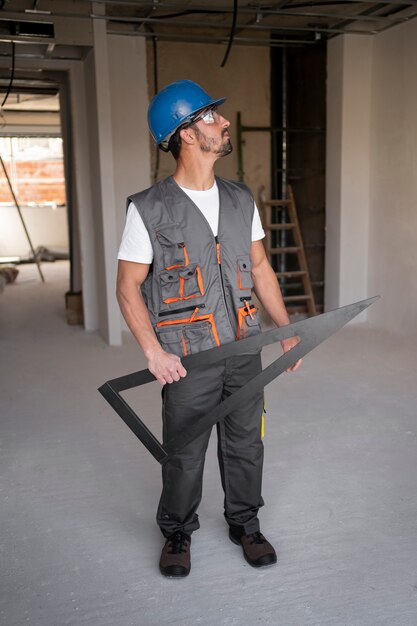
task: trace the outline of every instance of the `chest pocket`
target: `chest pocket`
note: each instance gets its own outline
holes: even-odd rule
[[[195,298],[204,295],[204,288],[200,266],[197,264],[190,264],[185,267],[169,269],[160,273],[161,294],[163,302],[168,304],[174,302]]]
[[[238,288],[241,290],[249,290],[253,287],[253,283],[251,273],[251,263],[249,255],[245,255],[237,259]]]
[[[187,266],[189,262],[188,256],[181,228],[176,223],[169,223],[158,227],[155,232],[162,249],[163,257],[163,264],[166,270]]]

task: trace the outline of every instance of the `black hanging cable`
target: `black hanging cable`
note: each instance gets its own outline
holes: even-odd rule
[[[154,90],[154,94],[155,96],[158,91],[158,69],[157,46],[157,38],[154,33],[153,27],[149,27],[153,35],[152,38],[153,60],[153,70]]]
[[[227,61],[230,51],[232,47],[235,34],[237,18],[238,10],[238,0],[234,0],[233,11],[233,18],[231,30],[229,38],[228,46],[224,57],[220,67],[224,67]]]
[[[154,87],[154,93],[156,94],[159,88],[158,85],[158,68],[157,45],[157,37],[153,35],[152,39],[153,51]],[[158,146],[156,146],[155,168],[154,173],[154,183],[156,183],[158,179],[159,174],[160,162],[160,150]]]
[[[169,14],[157,15],[153,16],[153,19],[158,20],[163,20],[169,18],[173,18],[187,15],[196,14],[204,14],[211,15],[216,14],[224,15],[224,11],[220,11],[212,10],[214,11],[209,11],[202,9],[195,9],[193,10],[187,10],[179,12]]]
[[[5,96],[1,105],[0,106],[0,110],[1,112],[7,100],[11,90],[14,79],[15,67],[15,42],[12,41],[12,66],[10,78],[7,90]]]

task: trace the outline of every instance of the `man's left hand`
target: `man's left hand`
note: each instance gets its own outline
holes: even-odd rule
[[[285,354],[287,352],[289,351],[299,343],[300,341],[299,337],[292,337],[281,341],[281,345]],[[297,361],[285,371],[289,372],[293,372],[297,370],[300,366],[302,363],[302,358]]]

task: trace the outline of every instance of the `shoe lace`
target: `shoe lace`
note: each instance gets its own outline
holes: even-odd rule
[[[169,538],[170,544],[170,548],[169,553],[174,554],[178,554],[186,552],[185,545],[188,541],[188,537],[184,534],[180,532],[174,534]]]
[[[262,535],[260,531],[258,531],[249,535],[252,544],[262,544],[266,542],[266,540],[264,536]]]

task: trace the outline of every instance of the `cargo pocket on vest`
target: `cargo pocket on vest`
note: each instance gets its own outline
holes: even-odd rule
[[[237,258],[238,288],[242,290],[249,290],[253,287],[253,283],[251,273],[251,263],[249,255],[248,255]]]
[[[180,227],[176,224],[170,223],[159,227],[155,232],[158,240],[162,248],[164,264],[165,269],[169,270],[170,269],[187,266],[189,262],[183,235]]]
[[[163,302],[168,304],[179,301],[190,299],[204,295],[204,287],[202,279],[200,266],[196,264],[189,265],[185,268],[174,268],[169,270],[165,270],[160,273],[161,293]]]
[[[178,329],[179,330],[157,330],[157,336],[160,343],[163,349],[168,352],[174,354],[178,356],[186,356],[189,352],[189,346],[187,346],[182,330]]]
[[[200,266],[196,264],[186,266],[188,267],[179,271],[180,283],[180,293],[183,299],[187,299],[204,295],[204,288]]]
[[[189,345],[191,354],[197,353],[217,346],[210,322],[204,322],[202,323],[193,323],[185,327],[183,331],[186,343]]]
[[[248,303],[246,303],[244,307],[239,308],[237,312],[238,314],[238,326],[236,338],[241,339],[256,334],[260,333],[260,326],[258,318],[258,314],[257,310],[255,306]]]
[[[195,315],[199,311],[197,306],[195,312],[190,318],[185,318],[158,322],[155,329],[159,340],[162,346],[166,351],[171,352],[180,356],[197,353],[220,345],[213,314],[201,315]]]
[[[163,302],[166,303],[174,302],[181,299],[180,294],[180,290],[179,269],[172,269],[160,272],[159,277],[160,278],[161,292]]]

